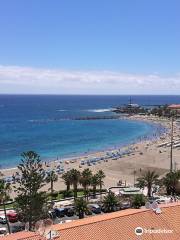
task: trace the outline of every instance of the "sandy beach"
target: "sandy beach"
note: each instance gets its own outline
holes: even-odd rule
[[[102,158],[109,154],[116,153],[120,149],[109,151],[104,151],[93,153],[88,155],[62,161],[59,162],[58,160],[48,163],[48,167],[44,165],[45,169],[56,169],[58,165],[64,167],[64,170],[67,171],[73,168],[79,169],[81,171],[85,168],[90,168],[94,173],[101,169],[105,172],[106,177],[104,181],[104,187],[107,188],[113,186],[117,186],[117,182],[121,179],[124,183],[126,181],[127,185],[133,185],[136,178],[141,175],[142,172],[149,169],[154,170],[161,176],[168,172],[170,165],[170,145],[160,146],[161,144],[170,142],[170,132],[171,124],[170,120],[164,119],[162,118],[134,115],[127,118],[129,119],[141,121],[145,121],[156,124],[161,124],[168,130],[160,136],[153,139],[142,139],[138,142],[134,144],[125,147],[120,151],[129,151],[129,153],[123,155],[115,160],[113,160],[113,157],[109,157],[108,159],[97,162],[95,165],[87,166],[87,164],[81,165],[81,160],[86,160],[92,158]],[[173,167],[178,169],[180,165],[180,146],[176,145],[178,146],[173,148]],[[180,142],[180,126],[177,121],[174,124],[174,141],[178,143],[178,139]],[[62,190],[66,188],[60,174],[59,177],[58,182],[54,183],[54,190]],[[15,168],[11,169],[5,169],[0,171],[6,176],[11,176],[18,170]],[[50,186],[46,185],[43,190],[47,191]]]

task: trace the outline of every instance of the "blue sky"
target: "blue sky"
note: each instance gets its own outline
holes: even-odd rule
[[[154,93],[167,94],[177,94],[180,89],[180,14],[180,0],[174,0],[52,0],[32,0],[28,1],[20,0],[0,0],[0,29],[1,33],[0,42],[0,93],[44,93],[69,94],[73,93],[108,94],[150,94]]]

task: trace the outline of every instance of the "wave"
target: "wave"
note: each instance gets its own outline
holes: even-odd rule
[[[105,109],[90,109],[85,111],[98,113],[105,112],[110,112],[114,109],[112,108],[109,108]]]
[[[69,110],[63,109],[58,109],[55,111],[62,112],[67,111]]]
[[[105,109],[91,109],[79,110],[75,109],[72,111],[76,111],[91,112],[98,113],[105,112],[109,112],[115,109],[113,108],[107,108]],[[55,111],[60,112],[64,112],[69,110],[66,109],[58,109]]]
[[[28,120],[28,122],[33,123],[38,123],[42,124],[52,122],[59,122],[65,120],[72,120],[69,118],[54,118],[50,119],[32,119]]]
[[[45,123],[57,121],[62,120],[60,119],[30,119],[32,120],[28,120],[28,122],[35,123]]]

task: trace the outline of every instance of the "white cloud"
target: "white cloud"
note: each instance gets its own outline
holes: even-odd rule
[[[180,91],[180,74],[178,73],[171,76],[162,76],[157,73],[145,74],[139,74],[125,73],[114,71],[80,71],[72,70],[50,69],[14,66],[0,66],[0,93],[39,93],[72,94],[154,94],[178,94]]]

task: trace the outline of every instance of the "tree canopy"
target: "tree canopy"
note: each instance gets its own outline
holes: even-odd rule
[[[45,178],[45,172],[42,167],[42,164],[40,158],[38,154],[32,151],[28,151],[30,152],[25,152],[22,154],[22,158],[21,162],[18,167],[20,174],[20,178],[16,181],[18,181],[18,187],[16,187],[17,194],[16,201],[16,206],[17,210],[22,218],[21,220],[29,224],[29,230],[32,230],[36,221],[37,221],[46,217],[47,211],[47,201],[45,192],[42,192],[41,189],[43,187]]]

